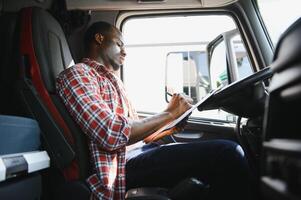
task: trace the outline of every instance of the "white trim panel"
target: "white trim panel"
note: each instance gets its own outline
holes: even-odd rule
[[[67,9],[70,10],[80,9],[83,10],[117,10],[121,11],[128,10],[143,10],[166,9],[189,9],[215,7],[219,7],[227,5],[237,1],[238,0],[184,0],[186,1],[180,0],[167,0],[163,2],[157,3],[140,3],[136,0],[107,0],[66,0]]]
[[[6,179],[6,168],[1,158],[0,160],[0,182]]]
[[[46,151],[41,151],[43,152],[30,153],[23,155],[28,164],[28,173],[29,173],[40,170],[47,168],[50,166],[50,159]]]
[[[24,172],[30,173],[44,169],[50,167],[50,159],[46,151],[32,151],[34,152],[29,152],[13,154],[0,155],[0,182],[12,177],[14,177],[24,170],[26,171]],[[6,164],[9,166],[6,166],[3,160],[3,159],[7,159],[8,161]]]

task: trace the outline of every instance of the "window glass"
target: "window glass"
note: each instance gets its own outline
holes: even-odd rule
[[[211,81],[212,89],[215,89],[219,87],[224,86],[228,84],[227,62],[226,57],[225,42],[223,41],[221,41],[214,49],[211,60],[210,75],[211,73]]]
[[[269,33],[269,34],[274,45],[276,45],[277,41],[278,41],[281,34],[296,20],[300,17],[301,17],[301,1],[299,0],[257,0],[257,3],[263,20]]]
[[[182,16],[131,18],[124,23],[122,29],[127,55],[123,69],[123,81],[133,104],[138,112],[155,113],[160,112],[167,107],[166,92],[184,92],[192,97],[195,102],[205,96],[212,88],[210,81],[213,78],[221,84],[228,84],[228,79],[226,59],[219,61],[218,57],[215,62],[222,62],[223,64],[209,73],[207,49],[207,45],[219,35],[230,30],[236,29],[235,23],[231,17],[223,15],[204,15],[200,16]],[[190,116],[226,120],[230,119],[229,114],[223,111],[217,110],[204,111],[200,112],[196,111]],[[176,85],[172,88],[166,87],[166,81]],[[244,56],[239,55],[239,62],[243,63]],[[225,51],[223,56],[225,59]],[[210,80],[209,74],[212,76]]]
[[[238,74],[238,78],[241,79],[253,74],[253,72],[248,56],[247,52],[244,46],[240,35],[235,35],[231,40],[232,45],[234,52],[236,62],[237,66]]]

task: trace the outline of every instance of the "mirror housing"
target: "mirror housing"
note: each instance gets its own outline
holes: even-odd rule
[[[170,52],[167,56],[166,62],[165,91],[165,98],[168,103],[173,93],[184,93],[193,99],[193,103],[197,102],[210,91],[209,75],[205,51],[184,51],[180,52]]]

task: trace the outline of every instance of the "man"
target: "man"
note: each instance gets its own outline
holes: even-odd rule
[[[209,184],[213,187],[212,197],[218,198],[219,194],[226,198],[227,193],[232,199],[241,198],[241,194],[248,192],[248,174],[246,162],[239,150],[239,146],[233,142],[221,141],[202,142],[198,143],[166,145],[161,146],[153,144],[127,152],[125,146],[142,140],[161,127],[179,116],[191,107],[189,99],[180,94],[174,94],[166,109],[162,112],[154,116],[140,120],[127,97],[125,90],[121,81],[115,74],[123,63],[126,55],[121,33],[116,27],[104,22],[97,22],[88,29],[85,35],[85,45],[87,56],[82,62],[62,72],[57,79],[57,90],[68,110],[74,119],[89,138],[89,146],[94,169],[94,173],[87,180],[91,190],[93,199],[124,199],[126,189],[144,186],[154,186],[171,187],[187,177],[196,177]],[[237,194],[233,194],[232,186],[237,190]]]

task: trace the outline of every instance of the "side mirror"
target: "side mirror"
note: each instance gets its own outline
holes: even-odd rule
[[[172,52],[168,53],[166,59],[165,82],[165,98],[168,103],[173,93],[184,93],[192,98],[195,104],[197,102],[212,90],[229,84],[230,83],[240,79],[253,73],[250,63],[248,60],[246,49],[245,49],[237,29],[233,29],[222,33],[206,45],[206,49],[198,51],[186,51]]]
[[[210,76],[210,82],[213,90],[214,89],[221,86],[229,85],[228,84],[245,77],[253,73],[251,69],[252,69],[248,58],[246,50],[243,44],[239,33],[237,29],[233,29],[233,30],[225,32],[219,35],[207,45],[207,53],[209,66]]]
[[[225,41],[223,35],[219,35],[207,45],[207,52],[209,67],[210,77],[211,89],[215,89],[226,85],[229,83],[228,69],[227,64],[227,59],[226,46]]]
[[[193,103],[197,102],[210,91],[209,74],[206,57],[206,51],[185,51],[181,52],[171,52],[167,55],[166,62],[165,92],[165,98],[168,103],[173,93],[184,93],[193,99]]]

